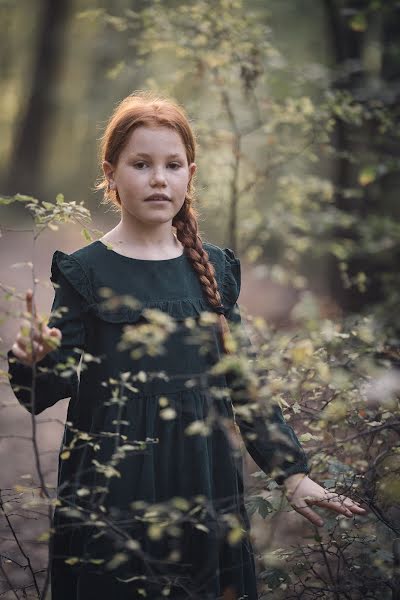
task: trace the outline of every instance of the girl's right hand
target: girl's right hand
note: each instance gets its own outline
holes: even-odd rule
[[[36,309],[33,304],[33,292],[29,289],[26,293],[26,301],[27,311],[32,320],[24,320],[21,324],[20,331],[17,336],[16,341],[11,348],[13,353],[19,361],[27,366],[31,366],[35,363],[43,359],[48,353],[52,351],[60,345],[62,337],[61,331],[57,328],[49,328],[44,322],[39,320],[36,313]],[[33,348],[32,350],[31,337],[33,338]],[[33,327],[32,336],[31,333],[31,327]]]

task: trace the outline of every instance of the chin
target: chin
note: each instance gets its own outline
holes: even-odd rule
[[[148,215],[139,217],[137,216],[134,217],[139,220],[144,224],[160,224],[164,223],[171,222],[174,217],[174,213],[168,214],[167,214],[166,210],[162,215],[160,210],[160,214],[151,216]]]
[[[139,210],[137,211],[125,206],[122,206],[122,210],[131,218],[139,221],[144,223],[159,222],[164,222],[168,221],[172,219],[175,213],[174,211],[168,210],[166,208],[157,210],[153,210],[152,212],[148,210],[143,212]]]

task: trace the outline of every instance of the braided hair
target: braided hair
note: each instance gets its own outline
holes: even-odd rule
[[[188,164],[195,162],[196,146],[195,137],[184,108],[172,99],[158,95],[153,92],[139,90],[129,95],[116,105],[100,140],[99,159],[101,166],[104,160],[116,165],[120,154],[134,129],[140,126],[166,126],[176,131],[184,143]],[[228,342],[230,330],[225,317],[221,294],[218,288],[214,267],[209,258],[208,252],[204,249],[198,228],[198,213],[195,205],[193,177],[188,184],[183,205],[172,221],[172,226],[176,228],[176,237],[183,245],[184,251],[199,279],[211,309],[219,315],[218,326],[222,341],[223,351],[227,354],[231,353]],[[95,189],[103,190],[103,203],[109,205],[119,213],[121,203],[118,190],[109,189],[107,178],[104,173],[98,180]]]

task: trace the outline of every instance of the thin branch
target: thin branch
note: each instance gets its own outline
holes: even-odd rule
[[[19,550],[27,562],[28,569],[31,573],[36,591],[40,599],[40,593],[33,568],[29,556],[25,552],[18,538],[12,523],[11,522],[6,511],[5,511],[1,494],[1,489],[0,491],[0,508],[3,513],[8,526],[11,532]]]

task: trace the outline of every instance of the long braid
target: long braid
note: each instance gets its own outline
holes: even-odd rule
[[[176,234],[178,239],[184,247],[185,254],[191,262],[193,268],[198,275],[201,284],[211,306],[215,308],[219,314],[219,329],[222,339],[223,351],[227,354],[232,354],[227,343],[230,332],[229,326],[225,317],[222,311],[223,307],[221,295],[218,288],[218,284],[215,275],[215,269],[209,258],[208,252],[204,249],[203,244],[198,232],[198,215],[196,210],[192,204],[192,198],[187,193],[183,206],[173,220],[173,225],[176,229]]]

